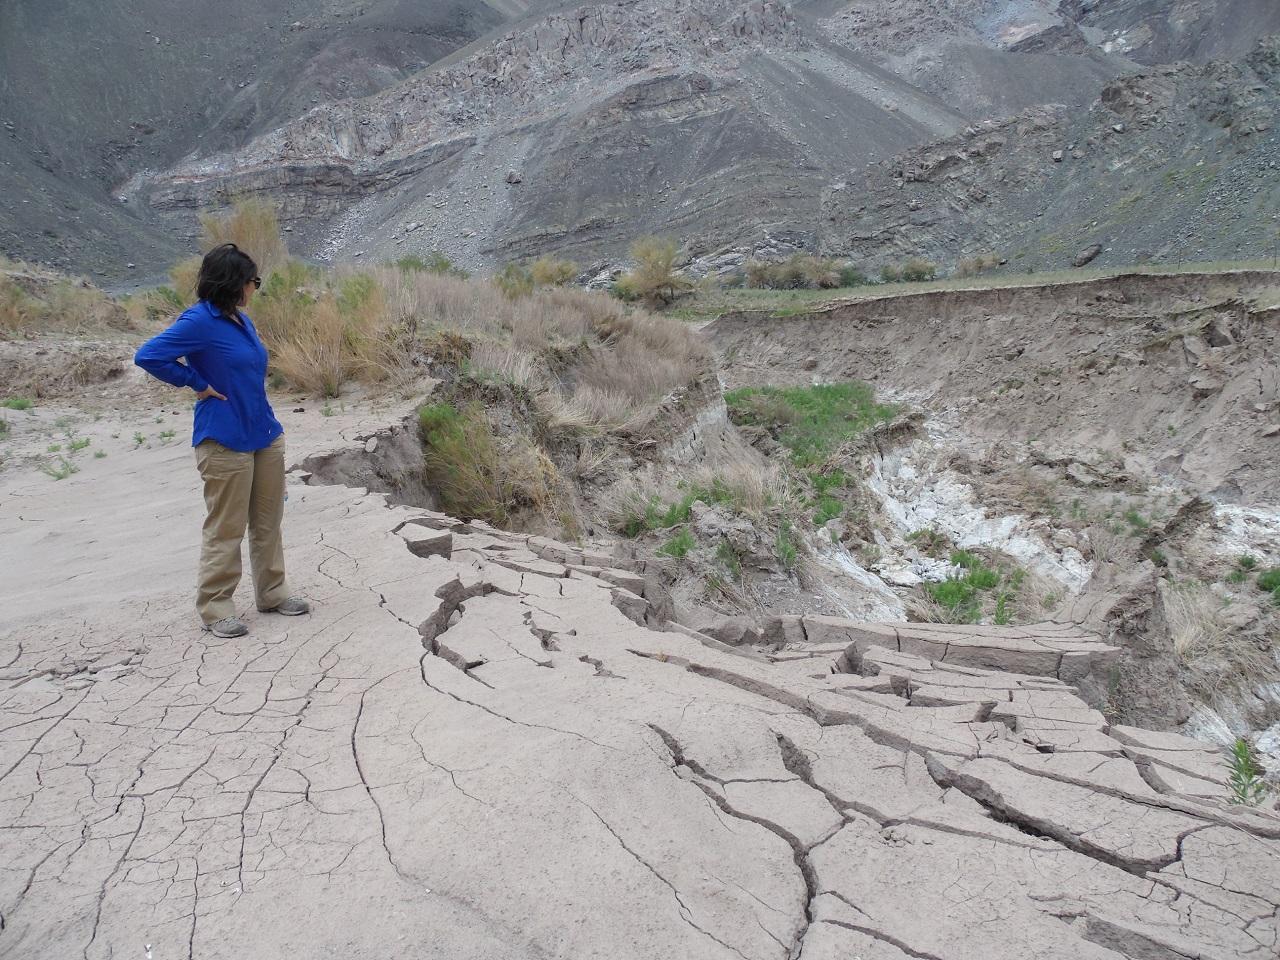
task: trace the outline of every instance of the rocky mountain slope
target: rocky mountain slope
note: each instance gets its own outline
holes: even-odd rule
[[[1020,269],[1066,267],[1076,260],[1120,264],[1151,260],[1174,262],[1275,256],[1280,250],[1280,124],[1280,34],[1257,44],[1242,62],[1217,61],[1152,68],[1109,82],[1092,108],[1083,111],[1057,106],[1032,108],[1006,120],[982,122],[957,135],[860,171],[829,189],[824,199],[823,246],[872,263],[916,254],[948,261],[973,254],[996,253]]]
[[[0,206],[0,251],[65,267],[121,274],[126,261],[163,263],[180,249],[171,234],[144,226],[146,215],[121,205],[115,187],[140,170],[166,168],[188,155],[235,148],[325,101],[369,95],[402,79],[538,5],[527,0],[360,0],[324,0],[315,4],[288,0],[236,0],[216,5],[149,0],[134,3],[81,5],[60,1],[15,0],[0,7],[0,189],[15,201]]]
[[[1097,96],[1115,79],[1174,58],[1189,58],[1237,99],[1255,80],[1243,60],[1278,17],[1264,0],[1090,4],[1049,0],[754,1],[726,5],[705,0],[619,0],[576,3],[331,4],[318,11],[277,0],[272,8],[228,16],[228,58],[217,55],[218,28],[169,3],[106,21],[87,51],[73,45],[75,24],[60,8],[19,3],[3,11],[6,75],[0,98],[7,136],[0,139],[0,174],[26,202],[0,213],[0,242],[7,253],[119,273],[126,259],[154,269],[192,240],[197,210],[248,193],[280,201],[300,252],[324,258],[386,257],[441,249],[469,267],[492,267],[512,258],[557,251],[585,261],[619,257],[634,236],[656,231],[678,236],[692,255],[821,246],[832,254],[866,255],[830,208],[831,185],[848,182],[874,199],[896,189],[894,171],[913,150],[944,151],[970,127],[1024,113],[1051,118],[1063,149],[1096,135]],[[1260,254],[1259,212],[1229,201],[1225,236],[1198,244],[1215,256]],[[1150,238],[1114,249],[1181,257],[1172,224],[1184,220],[1178,206],[1156,209]],[[1217,152],[1223,118],[1178,128],[1182,151]],[[1093,165],[1063,197],[1069,209],[1107,183],[1106,168]],[[1234,165],[1214,163],[1226,193],[1249,191]],[[52,67],[74,51],[89,65],[70,80]],[[975,170],[976,191],[997,192],[999,171]],[[964,253],[942,235],[935,254],[949,262]],[[941,235],[969,229],[963,215]],[[891,237],[875,254],[900,253]],[[1202,66],[1219,55],[1230,65]]]

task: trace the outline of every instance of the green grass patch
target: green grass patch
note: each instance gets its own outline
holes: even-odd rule
[[[18,411],[24,411],[32,409],[35,402],[28,398],[22,397],[10,397],[0,401],[0,407]]]
[[[870,385],[855,381],[841,383],[791,388],[764,387],[739,389],[726,394],[725,399],[734,422],[741,425],[756,425],[770,430],[791,453],[793,461],[800,467],[817,468],[842,445],[860,435],[872,426],[892,419],[898,412],[896,405],[877,403]]]
[[[1132,534],[1137,535],[1146,531],[1150,526],[1150,521],[1145,518],[1140,512],[1135,509],[1130,509],[1124,515],[1124,519],[1130,525]]]
[[[775,538],[775,553],[779,560],[788,571],[792,571],[796,568],[798,561],[798,547],[795,535],[790,523],[784,520],[781,524]]]
[[[956,623],[977,623],[982,617],[986,596],[997,590],[992,620],[998,624],[1010,624],[1013,616],[1012,605],[1025,578],[1025,571],[1015,570],[1007,574],[985,563],[978,554],[966,550],[954,550],[950,556],[951,563],[960,570],[944,581],[924,584],[925,593],[946,612],[948,621]]]
[[[1259,574],[1256,582],[1259,589],[1268,592],[1274,591],[1280,587],[1280,567],[1274,567],[1260,573]]]
[[[733,545],[727,540],[722,540],[717,547],[716,554],[717,560],[723,564],[734,581],[740,581],[742,577],[742,568],[741,559]]]
[[[828,495],[823,495],[818,498],[815,505],[817,509],[813,516],[813,522],[818,526],[822,526],[831,520],[840,518],[844,513],[845,507],[841,501]]]
[[[717,478],[708,486],[688,486],[677,499],[665,503],[657,497],[652,498],[645,504],[643,513],[637,513],[625,519],[617,528],[627,538],[636,538],[645,532],[671,528],[689,522],[693,503],[700,501],[709,505],[729,505],[737,507],[737,496],[730,488]]]
[[[679,532],[660,547],[657,552],[661,554],[679,559],[683,559],[696,546],[696,542],[691,532],[687,529]]]

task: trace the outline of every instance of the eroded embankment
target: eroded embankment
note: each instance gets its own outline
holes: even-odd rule
[[[1266,289],[1280,290],[1280,274],[1253,271],[1227,274],[1135,275],[1049,286],[937,292],[862,300],[783,320],[760,314],[726,314],[704,330],[724,359],[723,374],[727,386],[860,379],[877,385],[885,393],[917,397],[933,406],[956,411],[966,430],[987,439],[1035,440],[1120,456],[1151,475],[1171,476],[1219,499],[1247,504],[1273,493],[1280,478],[1280,316],[1274,304],[1250,299]]]
[[[1049,617],[1088,623],[1120,642],[1126,656],[1108,708],[1112,715],[1154,725],[1179,725],[1219,741],[1245,734],[1278,755],[1277,610],[1256,572],[1280,563],[1280,317],[1275,305],[1280,273],[1246,272],[1229,274],[1132,276],[1038,287],[938,292],[849,302],[793,319],[741,313],[722,317],[706,329],[722,358],[722,376],[729,387],[862,380],[926,413],[921,435],[877,457],[869,481],[885,510],[885,545],[907,554],[909,569],[870,564],[880,576],[899,583],[934,573],[916,538],[938,534],[945,544],[998,551],[1047,578],[1038,599]]]

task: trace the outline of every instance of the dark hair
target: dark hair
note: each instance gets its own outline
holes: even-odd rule
[[[226,243],[213,248],[204,256],[199,272],[196,291],[199,298],[210,302],[221,311],[234,317],[244,295],[244,287],[259,274],[254,260],[232,243]]]

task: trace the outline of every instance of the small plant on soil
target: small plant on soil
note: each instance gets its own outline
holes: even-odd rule
[[[943,610],[949,623],[976,623],[983,616],[984,596],[1002,587],[996,596],[993,618],[996,623],[1006,624],[1012,622],[1012,605],[1025,577],[1025,571],[1016,570],[1006,576],[1000,571],[988,565],[975,553],[963,549],[951,552],[950,561],[959,570],[944,581],[923,585],[926,595]]]
[[[57,463],[43,463],[40,467],[41,471],[55,480],[62,480],[78,472],[78,467],[71,463],[64,457],[59,457]]]
[[[791,571],[796,568],[798,560],[798,548],[793,529],[788,521],[784,520],[780,526],[775,539],[775,553],[785,569]]]
[[[814,525],[822,526],[831,520],[840,518],[844,513],[844,506],[842,502],[835,498],[828,495],[823,495],[818,498],[815,505],[817,508],[813,516]]]
[[[1228,781],[1232,803],[1255,806],[1261,803],[1269,790],[1262,778],[1262,770],[1248,741],[1243,738],[1237,738],[1231,749],[1230,758],[1231,772]]]
[[[10,430],[9,424],[7,420],[0,418],[0,438],[7,436]]]
[[[136,447],[141,446],[146,440],[146,436],[139,431],[132,436]]]
[[[1274,567],[1260,573],[1257,578],[1256,582],[1259,589],[1272,594],[1272,600],[1280,606],[1280,567]]]
[[[691,532],[686,529],[672,537],[656,551],[661,554],[679,559],[683,559],[697,544]]]
[[[107,452],[103,450],[99,449],[94,452],[94,459],[101,459],[107,457]]]
[[[172,430],[161,431],[159,438],[164,444],[171,440],[176,436],[176,431]]]
[[[91,445],[91,439],[86,437],[71,439],[68,448],[70,453],[76,453],[85,449]]]
[[[952,542],[949,536],[936,528],[924,528],[908,533],[905,539],[910,543],[914,544],[919,551],[926,556],[933,558],[940,558],[952,550]]]
[[[742,577],[742,567],[741,560],[734,546],[727,540],[722,540],[716,549],[716,557],[725,567],[734,581],[740,581]]]
[[[62,445],[57,443],[48,445],[47,452],[52,453],[56,453],[62,450]]]
[[[1140,512],[1135,509],[1130,509],[1124,514],[1124,518],[1131,527],[1131,532],[1136,536],[1144,532],[1150,527],[1150,523]]]
[[[1257,558],[1248,554],[1244,554],[1237,558],[1237,568],[1242,571],[1249,572],[1255,570],[1257,566]]]
[[[0,401],[0,407],[20,411],[26,411],[34,408],[34,403],[31,399],[23,397],[10,397]]]

